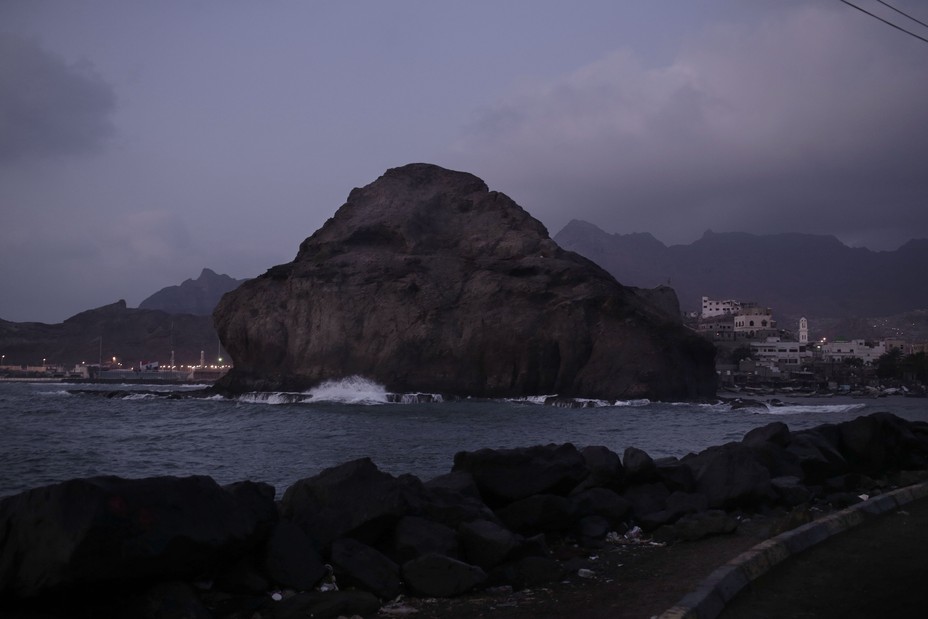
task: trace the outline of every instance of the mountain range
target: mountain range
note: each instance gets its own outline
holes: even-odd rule
[[[235,279],[225,274],[218,274],[208,268],[204,268],[197,279],[187,279],[179,285],[166,287],[151,295],[139,304],[139,309],[158,310],[173,314],[191,314],[201,316],[209,316],[222,296],[226,293],[236,288],[246,280]]]
[[[922,278],[928,270],[928,239],[911,240],[895,251],[878,251],[849,247],[833,236],[796,233],[764,235],[708,232],[692,244],[667,246],[648,233],[610,234],[588,222],[574,219],[553,237],[560,246],[589,258],[611,273],[621,284],[646,288],[668,285],[676,289],[682,310],[696,312],[701,309],[701,297],[750,301],[772,308],[775,316],[829,318],[881,317],[928,308],[928,290]]]

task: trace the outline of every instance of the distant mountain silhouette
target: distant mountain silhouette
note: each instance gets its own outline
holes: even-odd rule
[[[775,316],[839,317],[886,316],[928,307],[928,287],[924,286],[923,276],[928,270],[928,239],[912,240],[897,250],[876,252],[863,248],[850,248],[832,236],[793,233],[769,235],[706,232],[700,239],[688,245],[666,246],[648,233],[609,234],[589,222],[573,220],[553,237],[561,246],[589,258],[607,270],[622,284],[648,288],[667,284],[676,289],[683,311],[699,311],[702,295],[717,299],[736,299],[756,302],[774,309]]]
[[[181,284],[164,288],[145,299],[139,305],[139,309],[158,310],[173,314],[191,314],[201,316],[207,316],[211,315],[220,298],[227,292],[235,289],[246,280],[238,280],[226,275],[220,275],[205,267],[197,279],[187,279]]]
[[[167,365],[174,349],[176,364],[197,364],[203,350],[208,363],[216,363],[219,342],[211,316],[198,316],[189,314],[171,315],[162,311],[127,308],[125,301],[121,300],[115,303],[80,313],[58,324],[31,323],[19,323],[0,320],[0,348],[5,354],[4,364],[40,366],[44,357],[47,364],[69,366],[82,363],[95,364],[102,359],[104,363],[110,362],[114,356],[128,369],[141,361],[156,361]]]

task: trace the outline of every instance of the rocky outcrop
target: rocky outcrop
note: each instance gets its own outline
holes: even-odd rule
[[[274,268],[225,295],[214,313],[217,330],[236,367],[221,384],[227,390],[306,389],[326,380],[359,375],[383,384],[389,391],[496,397],[547,394],[613,399],[634,398],[688,399],[715,394],[714,349],[679,325],[667,293],[639,295],[586,259],[558,247],[541,224],[505,195],[491,190],[476,176],[423,163],[389,170],[371,185],[351,191],[348,200],[323,227],[302,243],[295,261]]]
[[[578,544],[588,549],[652,538],[682,542],[730,532],[739,527],[739,515],[780,510],[796,514],[839,508],[928,474],[928,423],[906,421],[889,414],[878,414],[794,433],[779,422],[749,432],[743,439],[682,458],[653,460],[640,450],[626,449],[624,463],[606,447],[576,448],[569,444],[458,453],[452,473],[424,483],[412,476],[395,477],[378,469],[369,459],[351,461],[294,483],[275,507],[272,487],[248,481],[221,487],[205,477],[128,480],[110,477],[75,480],[29,491],[0,500],[0,616],[78,616],[301,617],[374,616],[381,604],[400,595],[453,596],[486,586],[536,587],[577,573],[577,567],[554,550]],[[829,469],[821,469],[822,449],[830,454]],[[169,615],[153,614],[152,607],[176,609]],[[281,588],[289,590],[282,601],[274,601]]]

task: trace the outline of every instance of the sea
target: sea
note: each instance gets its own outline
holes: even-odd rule
[[[898,396],[875,398],[777,396],[780,402],[749,408],[734,408],[728,403],[665,403],[640,400],[609,402],[589,400],[572,407],[544,404],[544,397],[509,400],[455,399],[391,394],[377,384],[356,377],[329,383],[306,393],[257,393],[231,399],[217,396],[202,396],[205,385],[175,386],[0,382],[0,497],[73,478],[106,475],[129,477],[208,475],[221,484],[249,480],[271,483],[280,497],[293,482],[354,459],[368,457],[382,470],[395,475],[411,473],[424,481],[451,471],[455,452],[487,448],[509,448],[554,443],[571,443],[579,447],[601,444],[620,454],[633,445],[654,457],[681,456],[718,444],[741,439],[748,430],[779,420],[795,430],[844,421],[879,411],[889,411],[907,419],[928,421],[928,400]]]

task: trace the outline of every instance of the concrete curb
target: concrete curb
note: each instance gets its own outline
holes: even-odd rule
[[[661,614],[657,619],[715,619],[725,607],[744,587],[783,561],[837,534],[850,529],[864,522],[866,518],[890,512],[918,499],[928,497],[928,481],[882,494],[762,542],[741,554],[717,569],[693,591],[686,595],[675,605]]]

